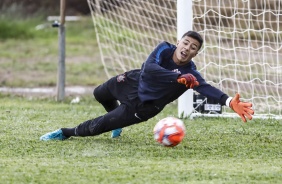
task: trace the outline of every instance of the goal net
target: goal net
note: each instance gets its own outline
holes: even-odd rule
[[[232,96],[239,91],[243,101],[248,101],[252,102],[256,113],[266,117],[282,117],[282,4],[282,0],[258,0],[254,1],[244,0],[228,0],[208,1],[194,0],[192,9],[193,13],[192,21],[193,29],[201,34],[204,39],[204,45],[200,52],[194,59],[198,69],[207,82]],[[87,0],[92,14],[93,21],[101,56],[101,61],[103,64],[106,75],[110,77],[134,68],[140,68],[142,64],[158,43],[164,40],[175,44],[177,40],[177,0]],[[222,111],[224,112],[228,111],[228,107]]]

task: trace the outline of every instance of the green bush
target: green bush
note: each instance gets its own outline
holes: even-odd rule
[[[31,30],[30,29],[29,24],[28,24],[24,22],[16,22],[8,20],[0,20],[0,30],[1,34],[0,35],[0,39],[14,38],[18,39],[18,38],[22,39],[26,39],[31,38],[34,36]]]

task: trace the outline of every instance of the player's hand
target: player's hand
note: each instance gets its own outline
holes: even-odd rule
[[[194,87],[199,85],[199,83],[194,75],[193,75],[189,73],[187,74],[180,75],[177,79],[177,82],[182,84],[186,85],[187,88],[194,88]]]
[[[239,115],[244,122],[246,122],[246,116],[250,121],[252,118],[253,113],[254,115],[254,111],[252,109],[252,103],[245,102],[241,102],[239,98],[240,98],[240,96],[237,92],[235,96],[231,101],[230,104],[230,108]]]

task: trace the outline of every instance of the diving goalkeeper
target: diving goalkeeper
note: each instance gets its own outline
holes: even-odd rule
[[[212,86],[205,81],[196,69],[196,65],[192,60],[198,53],[203,43],[202,37],[196,31],[187,31],[176,45],[166,42],[158,44],[142,65],[141,69],[137,69],[126,72],[110,79],[96,88],[93,93],[97,101],[103,105],[107,113],[98,117],[86,121],[72,128],[61,128],[41,136],[40,140],[46,141],[51,140],[64,140],[74,136],[78,136],[82,137],[89,136],[95,136],[112,130],[112,137],[116,137],[120,135],[122,128],[128,126],[133,125],[137,123],[144,122],[153,117],[163,110],[167,104],[175,100],[188,89],[192,89],[209,98],[218,101],[221,105],[225,105],[229,107],[240,116],[243,121],[251,120],[254,113],[251,103],[240,101],[240,97],[238,93],[232,98],[222,91]]]

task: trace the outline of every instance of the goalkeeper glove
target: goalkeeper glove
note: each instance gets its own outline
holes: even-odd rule
[[[189,73],[187,74],[181,75],[177,78],[177,82],[182,84],[186,85],[187,88],[194,88],[194,87],[199,85],[199,83],[196,78],[196,77]]]
[[[244,102],[242,102],[239,100],[240,96],[237,92],[235,96],[230,102],[230,105],[229,105],[231,109],[239,115],[244,122],[246,122],[246,116],[250,121],[252,118],[252,114],[253,116],[254,112],[252,109],[252,103]]]

